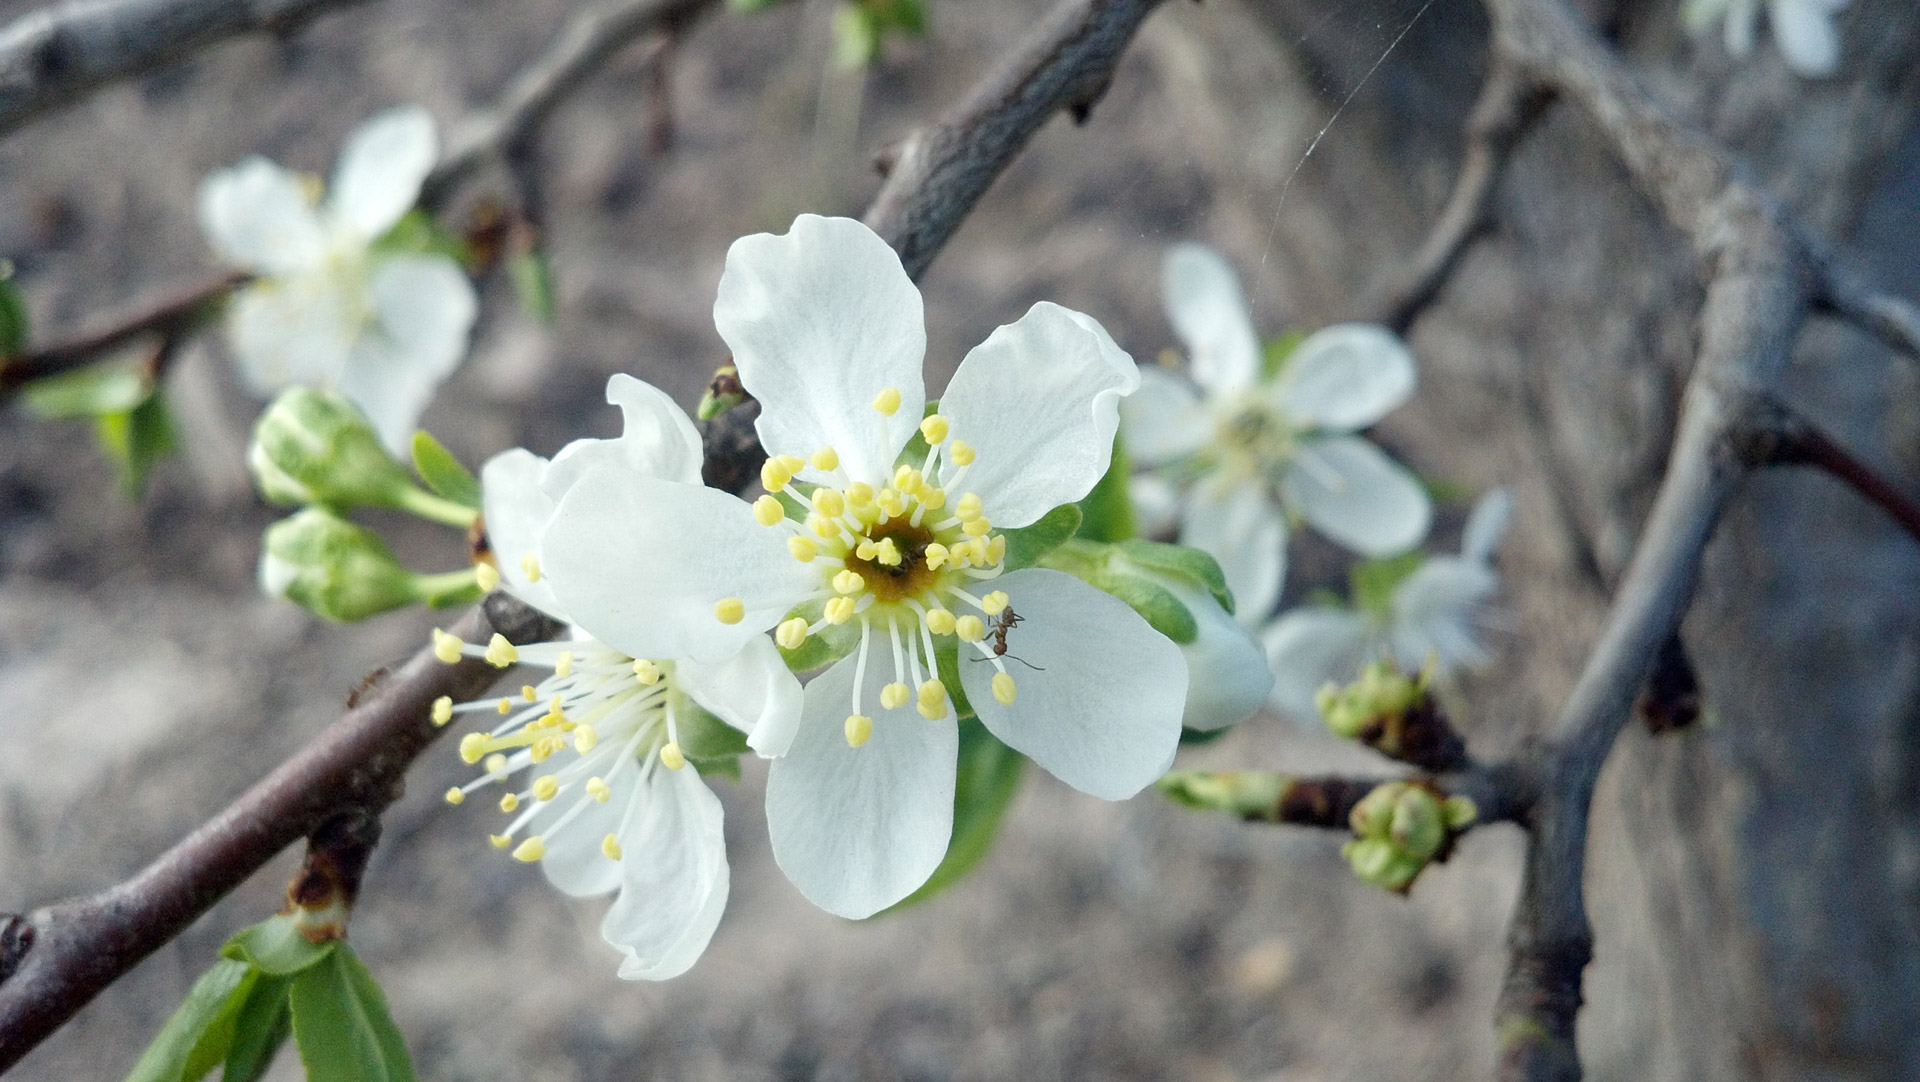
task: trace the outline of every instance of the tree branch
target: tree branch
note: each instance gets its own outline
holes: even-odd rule
[[[363,0],[71,0],[22,17],[0,30],[0,135],[12,131],[40,114],[67,103],[104,84],[148,72],[222,39],[255,32],[289,33],[321,13]]]
[[[1920,361],[1920,307],[1903,298],[1879,291],[1853,272],[1829,260],[1823,268],[1821,287],[1817,300],[1822,309],[1848,321],[1912,360]]]
[[[145,304],[106,321],[103,325],[68,339],[12,357],[0,357],[0,400],[4,400],[32,381],[80,369],[98,360],[100,355],[145,334],[157,333],[164,339],[176,339],[204,321],[211,309],[251,276],[239,273],[229,273]]]
[[[1920,505],[1831,438],[1814,423],[1782,403],[1767,398],[1755,407],[1749,429],[1742,433],[1741,451],[1750,466],[1809,466],[1823,470],[1887,512],[1914,539],[1920,542]]]

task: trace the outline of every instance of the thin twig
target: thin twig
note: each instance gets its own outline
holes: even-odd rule
[[[229,273],[132,309],[70,339],[31,350],[16,357],[0,358],[0,401],[31,381],[74,371],[97,361],[102,355],[145,334],[158,334],[164,339],[176,339],[205,321],[210,310],[251,277],[241,273]]]
[[[72,0],[23,16],[0,30],[0,135],[12,130],[44,112],[67,103],[104,84],[149,72],[219,40],[254,32],[289,33],[320,13],[362,2],[358,0]]]
[[[1920,307],[1905,299],[1877,290],[1855,273],[1828,260],[1822,270],[1821,290],[1817,299],[1822,308],[1850,322],[1912,360],[1920,361]]]
[[[499,674],[486,662],[468,659],[448,666],[423,649],[307,746],[136,875],[97,894],[39,909],[28,916],[34,939],[10,977],[0,984],[0,1072],[4,1072],[120,975],[177,934],[279,852],[336,816],[376,814],[398,796],[406,768],[441,732],[429,720],[431,702],[444,695],[463,700],[482,693]],[[455,625],[453,632],[470,641],[483,641],[496,629],[518,643],[551,638],[560,630],[553,622],[498,593]]]
[[[1814,423],[1782,403],[1770,399],[1755,408],[1755,424],[1744,436],[1740,450],[1753,467],[1774,465],[1809,466],[1823,470],[1887,512],[1914,539],[1920,542],[1920,504],[1830,437]]]

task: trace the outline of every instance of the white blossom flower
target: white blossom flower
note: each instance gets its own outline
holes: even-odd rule
[[[1834,18],[1850,0],[1764,0],[1775,42],[1790,69],[1804,78],[1821,78],[1832,74],[1838,66],[1840,43]],[[1762,0],[1688,0],[1682,11],[1683,22],[1696,37],[1709,33],[1716,22],[1721,25],[1725,46],[1731,55],[1744,58],[1752,53]]]
[[[469,733],[460,744],[466,762],[486,764],[483,776],[446,794],[451,803],[524,772],[539,775],[510,785],[499,807],[515,816],[491,841],[520,860],[539,862],[549,881],[568,895],[584,896],[620,891],[601,928],[605,938],[626,955],[619,976],[630,979],[667,979],[685,971],[706,947],[721,917],[729,885],[719,802],[688,762],[710,752],[716,728],[706,713],[745,733],[747,745],[766,754],[783,753],[798,723],[802,691],[766,635],[750,637],[733,656],[717,661],[639,659],[590,638],[513,647],[499,637],[483,649],[438,632],[435,645],[444,661],[479,655],[500,666],[517,663],[545,667],[552,674],[513,697],[435,708],[442,722],[456,713],[498,711],[504,717],[491,733]],[[481,471],[486,522],[507,590],[564,621],[566,616],[540,563],[540,539],[557,503],[584,471],[600,463],[671,481],[698,483],[701,443],[686,417],[661,392],[629,376],[614,376],[607,397],[625,413],[625,432],[619,439],[574,441],[550,461],[518,449],[494,457]]]
[[[1428,557],[1394,586],[1384,604],[1356,609],[1316,605],[1301,606],[1279,617],[1261,635],[1275,679],[1270,701],[1275,710],[1301,721],[1319,718],[1315,695],[1327,683],[1345,684],[1357,678],[1367,664],[1384,657],[1414,668],[1431,662],[1438,677],[1484,665],[1490,656],[1482,639],[1487,607],[1499,584],[1491,560],[1511,514],[1511,498],[1503,488],[1484,495],[1470,514],[1464,529],[1460,556]]]
[[[1431,504],[1418,479],[1357,433],[1407,400],[1416,382],[1412,358],[1396,336],[1373,324],[1338,324],[1311,334],[1294,350],[1276,379],[1263,379],[1262,350],[1237,278],[1221,256],[1203,245],[1181,244],[1170,249],[1165,263],[1165,303],[1176,332],[1188,348],[1197,392],[1181,377],[1157,368],[1143,369],[1141,390],[1122,405],[1128,449],[1137,462],[1187,484],[1178,539],[1218,558],[1243,623],[1256,626],[1272,612],[1284,579],[1289,512],[1345,547],[1372,558],[1403,552],[1423,539],[1431,520]],[[1136,493],[1150,505],[1164,502],[1148,480]]]
[[[588,467],[561,501],[542,544],[555,595],[573,618],[601,639],[631,653],[705,659],[729,656],[769,626],[790,651],[820,636],[843,656],[806,687],[800,728],[786,756],[771,763],[766,810],[776,861],[808,898],[833,913],[858,919],[896,902],[923,883],[942,859],[951,834],[958,734],[951,691],[961,691],[992,734],[1082,791],[1113,800],[1133,795],[1165,771],[1176,747],[1188,676],[1179,649],[1121,601],[1061,572],[1036,568],[1006,571],[1007,534],[1086,494],[1107,469],[1120,398],[1138,385],[1135,365],[1092,318],[1043,302],[966,356],[935,413],[924,417],[922,300],[892,250],[860,222],[801,215],[787,234],[746,236],[731,247],[714,314],[744,386],[762,404],[757,430],[770,455],[761,477],[770,493],[751,504],[712,489],[654,478],[608,463]]]
[[[379,251],[374,245],[410,210],[438,153],[432,120],[421,108],[405,107],[377,115],[355,132],[341,155],[327,199],[320,203],[317,182],[256,156],[208,177],[198,204],[203,227],[221,258],[259,277],[238,291],[229,313],[228,331],[242,378],[261,398],[293,383],[335,388],[365,412],[389,448],[402,452],[432,392],[461,360],[478,307],[473,287],[457,263],[445,255]]]

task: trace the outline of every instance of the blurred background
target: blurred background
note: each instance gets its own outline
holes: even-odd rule
[[[1178,1079],[1296,1082],[1484,1079],[1522,839],[1511,826],[1476,831],[1404,899],[1359,884],[1338,858],[1339,837],[1200,817],[1149,796],[1106,805],[1031,771],[994,850],[974,876],[926,905],[856,926],[813,910],[773,867],[760,808],[764,770],[723,785],[734,894],[713,945],[691,974],[664,984],[624,984],[596,930],[605,902],[571,902],[487,845],[489,808],[445,806],[438,794],[470,775],[449,742],[424,757],[387,821],[353,924],[353,942],[386,986],[424,1079]],[[1762,477],[1725,520],[1685,633],[1707,686],[1708,723],[1657,739],[1629,729],[1599,794],[1589,886],[1598,941],[1580,1034],[1590,1079],[1899,1079],[1919,1076],[1920,551],[1873,508],[1819,476]],[[931,388],[989,331],[1044,298],[1092,313],[1142,362],[1175,343],[1158,304],[1161,251],[1179,239],[1216,244],[1243,274],[1266,334],[1344,319],[1416,247],[1450,187],[1484,61],[1485,17],[1466,0],[1206,0],[1153,14],[1087,124],[1055,118],[996,185],[925,277]],[[255,592],[258,535],[278,514],[252,494],[242,457],[253,414],[217,335],[204,335],[167,377],[184,439],[138,501],[125,498],[85,426],[0,412],[0,910],[22,910],[123,879],[330,722],[364,674],[423,645],[433,614],[413,610],[339,628]],[[832,67],[831,2],[807,0],[748,17],[719,9],[660,55],[630,49],[559,109],[536,144],[558,316],[548,327],[522,314],[503,275],[487,278],[473,351],[423,421],[471,465],[517,444],[548,455],[572,438],[618,431],[601,393],[611,372],[637,373],[691,408],[724,352],[709,315],[727,244],[807,212],[858,215],[878,186],[871,155],[957,99],[1046,14],[1043,0],[933,0],[927,38],[893,42],[865,74]],[[1496,755],[1545,725],[1574,679],[1652,497],[1694,345],[1700,265],[1630,185],[1582,115],[1556,105],[1523,144],[1498,190],[1493,224],[1410,335],[1423,386],[1375,435],[1415,470],[1466,495],[1445,507],[1431,547],[1450,549],[1472,495],[1499,483],[1515,490],[1494,667],[1467,683],[1474,748]],[[0,141],[0,236],[44,341],[213,269],[192,208],[203,176],[252,152],[325,175],[345,135],[377,109],[416,101],[446,125],[490,101],[584,0],[383,0],[324,16],[289,40],[239,39],[55,113]],[[1736,148],[1809,226],[1891,289],[1920,295],[1920,18],[1906,0],[1858,0],[1841,15],[1841,71],[1818,83],[1793,77],[1766,42],[1744,63],[1682,35],[1674,0],[1627,1],[1617,11],[1621,49],[1662,98]],[[114,987],[14,1071],[21,1080],[121,1078],[227,935],[279,907],[289,854]],[[1795,352],[1793,400],[1911,494],[1920,488],[1920,379],[1854,331],[1815,322]],[[1181,760],[1208,768],[1369,769],[1369,756],[1267,715]],[[378,520],[406,561],[423,571],[459,567],[463,548],[443,530],[398,518]],[[1342,579],[1336,553],[1299,543],[1287,603]],[[669,145],[650,145],[659,107],[673,119]],[[37,5],[0,2],[1,23]],[[301,1076],[289,1052],[272,1077]]]

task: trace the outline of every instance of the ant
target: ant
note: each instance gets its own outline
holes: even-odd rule
[[[1037,666],[1015,655],[1008,653],[1007,635],[1013,628],[1025,620],[1009,605],[999,614],[990,618],[989,625],[990,631],[987,637],[992,643],[992,652],[994,656],[1008,658],[1017,661],[1035,671],[1046,671],[1043,667]],[[982,657],[977,657],[970,660],[983,661],[988,659]]]

